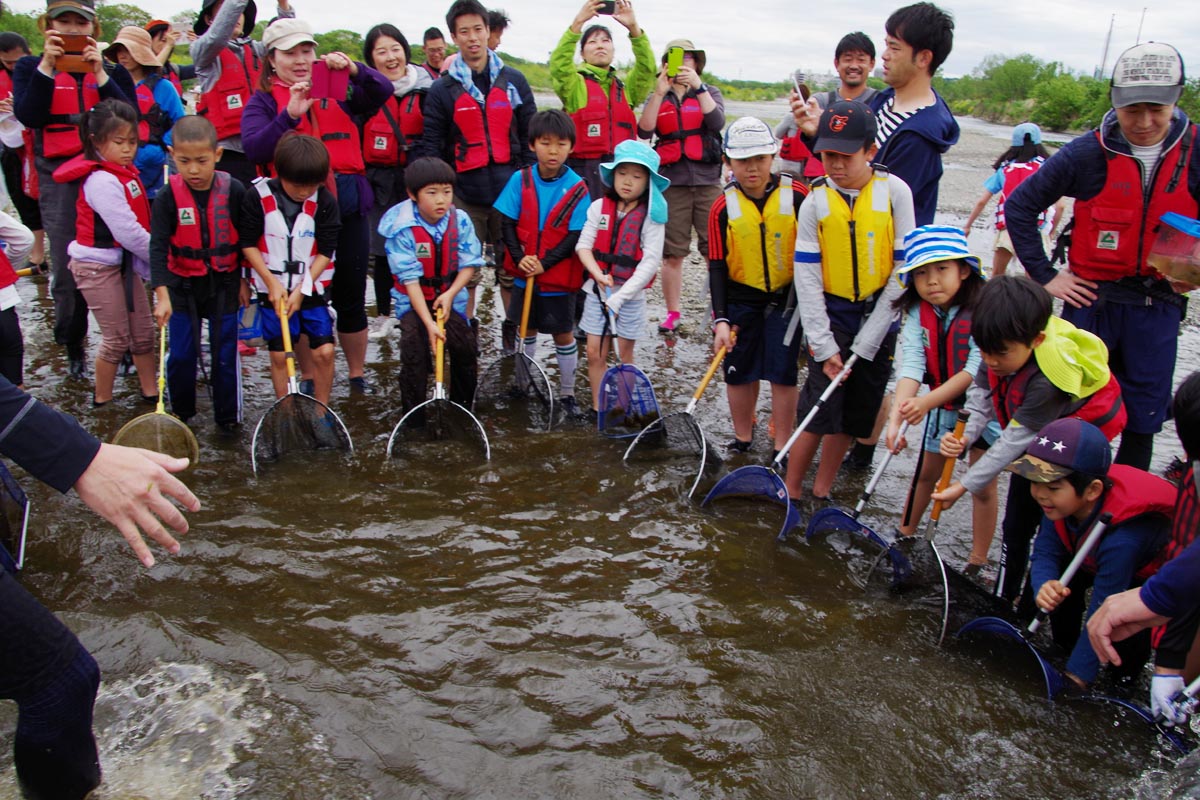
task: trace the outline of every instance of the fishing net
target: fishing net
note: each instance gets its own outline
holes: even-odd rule
[[[293,392],[279,399],[261,418],[255,430],[252,447],[252,459],[255,471],[260,464],[274,462],[291,453],[324,450],[353,450],[351,438],[343,422],[332,410],[314,398]]]
[[[790,497],[782,478],[770,468],[753,465],[738,468],[721,479],[709,492],[701,504],[706,506],[720,499],[735,497],[765,499],[773,503],[781,503],[786,507],[783,525],[778,533],[778,538],[784,538],[801,520],[800,510],[790,501]]]
[[[552,387],[544,371],[534,360],[521,351],[503,356],[492,364],[480,375],[472,407],[476,412],[498,420],[507,425],[545,430],[552,428]]]
[[[184,422],[162,410],[158,410],[138,417],[124,425],[113,438],[113,443],[126,446],[144,448],[178,458],[189,458],[192,466],[197,463],[199,454],[199,444],[193,432]]]
[[[23,564],[29,515],[30,505],[26,495],[5,466],[0,462],[0,567],[15,574]]]
[[[627,463],[640,463],[659,462],[669,459],[690,459],[696,466],[687,496],[692,497],[703,477],[715,472],[722,462],[721,456],[708,440],[703,430],[691,413],[683,411],[669,414],[655,420],[645,427],[631,443],[624,456]]]
[[[487,436],[479,422],[467,409],[449,400],[435,398],[413,408],[396,425],[389,440],[388,451],[390,457],[407,458],[430,454],[429,444],[438,443],[435,452],[440,464],[478,461],[481,452],[486,460],[490,452]]]
[[[613,438],[631,438],[635,436],[659,416],[659,408],[651,382],[644,372],[632,365],[621,364],[607,370],[602,380],[599,394],[600,406],[597,419],[598,429],[606,436]]]

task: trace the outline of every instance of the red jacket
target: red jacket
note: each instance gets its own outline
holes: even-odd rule
[[[63,158],[79,154],[84,149],[78,132],[83,113],[98,104],[101,99],[94,74],[81,75],[59,72],[54,76],[54,92],[50,106],[50,120],[41,130],[41,155],[49,159]]]
[[[1124,407],[1119,384],[1115,375],[1111,375],[1106,385],[1087,398],[1084,405],[1069,415],[1091,423],[1100,429],[1110,441],[1124,429],[1128,414]],[[1024,401],[1025,393],[1031,378],[1040,371],[1035,358],[1031,357],[1025,366],[1012,375],[1001,378],[988,369],[988,378],[992,399],[998,422],[1002,428],[1007,426]]]
[[[600,222],[593,248],[593,256],[606,272],[612,275],[617,286],[623,284],[632,276],[644,256],[641,243],[643,227],[648,214],[648,204],[643,201],[618,221],[616,201],[606,195],[602,200]]]
[[[427,302],[431,302],[452,283],[459,264],[459,250],[457,216],[456,208],[452,205],[448,213],[450,222],[441,242],[436,242],[431,234],[421,225],[412,225],[411,230],[415,245],[415,255],[424,270],[419,282],[422,294]],[[408,294],[408,287],[394,276],[394,285],[398,291]]]
[[[948,326],[944,329],[938,316],[931,304],[922,300],[919,306],[919,318],[923,333],[926,362],[926,383],[933,389],[941,386],[964,369],[969,356],[971,340],[971,310],[960,309]],[[965,395],[942,406],[949,410],[961,409],[965,400]]]
[[[313,136],[321,140],[329,153],[331,171],[335,174],[365,174],[365,166],[358,128],[337,101],[326,99],[314,101],[307,115],[301,118],[295,130],[300,133]],[[272,93],[278,109],[285,109],[290,98],[290,86],[272,78]]]

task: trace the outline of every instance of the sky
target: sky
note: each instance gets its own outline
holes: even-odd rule
[[[882,49],[884,20],[903,0],[860,0],[856,3],[785,2],[781,0],[692,0],[686,3],[634,0],[635,12],[658,53],[670,38],[689,38],[707,54],[708,71],[727,79],[783,81],[798,67],[817,72],[830,68],[835,44],[847,31],[862,30]],[[1110,74],[1116,54],[1137,42],[1140,24],[1142,40],[1166,41],[1180,49],[1185,63],[1197,64],[1188,74],[1200,74],[1200,14],[1188,0],[1167,0],[1152,6],[1135,6],[1080,0],[968,0],[942,5],[956,17],[955,45],[941,73],[949,77],[970,74],[987,55],[1030,53],[1044,61],[1059,61],[1074,70],[1090,74],[1100,63],[1111,20],[1115,23],[1105,71]],[[313,0],[293,0],[297,13],[321,32],[341,27],[363,33],[376,22],[393,22],[412,40],[418,42],[424,29],[434,24],[445,32],[444,12],[450,3],[382,3],[372,0],[346,0],[320,3]],[[545,61],[579,6],[554,0],[483,0],[504,8],[512,20],[500,49],[529,60]],[[180,11],[199,9],[199,0],[133,0],[134,4],[159,17],[169,17]],[[617,62],[633,60],[627,38],[618,36]],[[13,0],[11,7],[22,12],[45,7],[29,0]],[[260,7],[259,19],[273,17],[273,10]],[[620,25],[608,19],[609,27],[619,30]],[[380,10],[389,6],[398,10],[388,13]],[[262,7],[273,0],[257,0]]]

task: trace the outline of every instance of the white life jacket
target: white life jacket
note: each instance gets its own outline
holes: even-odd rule
[[[304,202],[290,230],[267,178],[258,178],[253,184],[260,197],[264,216],[263,233],[258,245],[268,268],[280,281],[289,293],[299,284],[303,294],[322,293],[332,280],[334,269],[333,262],[321,273],[318,281],[313,281],[309,270],[316,255],[315,215],[321,190]],[[269,289],[259,275],[254,273],[255,290],[265,294]]]

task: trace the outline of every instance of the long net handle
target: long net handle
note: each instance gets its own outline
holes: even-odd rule
[[[295,382],[296,378],[295,359],[290,331],[290,322],[286,311],[287,301],[286,295],[277,304],[276,311],[280,322],[284,347],[287,374],[290,382]]]
[[[723,345],[717,352],[711,362],[699,385],[692,396],[693,402],[698,402],[712,379],[727,353],[727,348]]]
[[[950,485],[955,465],[956,459],[946,459],[936,489],[938,493],[945,491]],[[964,435],[965,427],[970,414],[964,410],[958,412],[956,423],[953,433],[954,437],[961,441]],[[943,507],[941,500],[935,500],[931,513],[931,522],[937,522]]]
[[[1112,521],[1113,515],[1106,511],[1096,519],[1078,550],[1069,564],[1059,578],[1059,583],[1065,586],[1069,584],[1099,541]],[[1048,615],[1045,610],[1039,608],[1036,618],[1029,625],[1027,629],[1031,634],[1037,631],[1043,621]]]
[[[438,330],[441,335],[436,339],[435,350],[435,383],[441,385],[444,381],[444,353],[445,341],[444,337],[445,327],[445,319],[443,309],[439,306],[436,310],[436,319]]]
[[[523,301],[523,305],[519,328],[519,338],[522,340],[518,344],[519,349],[524,347],[523,341],[526,334],[528,320],[530,315],[532,298],[534,292],[535,282],[535,276],[530,276],[527,280],[525,290],[525,295]]]
[[[156,413],[165,414],[164,396],[166,380],[165,376],[167,344],[167,329],[165,324],[160,327],[160,359],[159,370],[157,379],[158,391],[158,395],[156,409]]]

